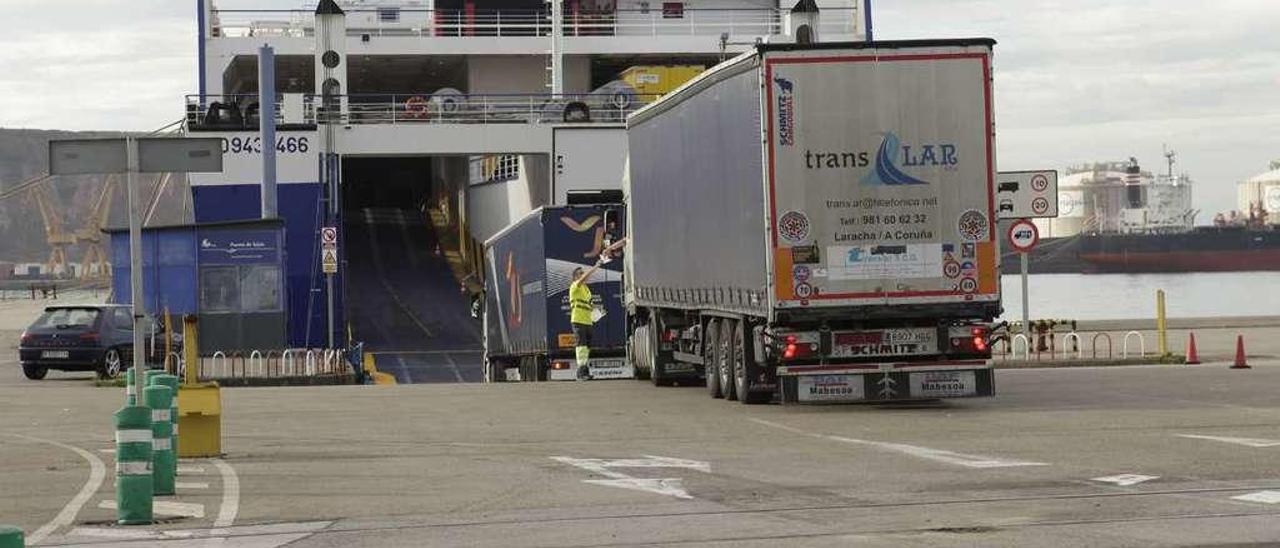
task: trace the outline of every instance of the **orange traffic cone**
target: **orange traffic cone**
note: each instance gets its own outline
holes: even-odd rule
[[[1246,355],[1242,335],[1238,335],[1237,342],[1237,346],[1235,360],[1233,364],[1230,368],[1233,369],[1245,369],[1252,368],[1246,362]]]
[[[1202,364],[1198,357],[1197,347],[1193,331],[1189,336],[1185,364],[1190,365]]]

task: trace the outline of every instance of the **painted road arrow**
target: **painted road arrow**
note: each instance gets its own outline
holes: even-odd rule
[[[549,457],[553,460],[580,468],[608,478],[583,480],[583,483],[636,490],[684,499],[693,499],[683,487],[682,478],[636,478],[618,471],[614,468],[683,468],[696,470],[706,473],[710,473],[710,466],[708,462],[668,457],[646,455],[642,459],[599,459],[589,458],[585,459],[560,456]]]

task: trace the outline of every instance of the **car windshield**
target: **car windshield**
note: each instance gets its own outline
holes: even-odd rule
[[[55,309],[47,309],[36,321],[31,327],[38,328],[56,328],[60,329],[77,328],[87,328],[95,325],[100,311],[94,308],[59,308]]]

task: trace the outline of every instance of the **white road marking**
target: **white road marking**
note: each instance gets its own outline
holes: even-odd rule
[[[1280,441],[1264,439],[1215,436],[1188,434],[1177,434],[1178,437],[1216,441],[1241,445],[1257,448],[1264,448],[1276,446],[1280,446]]]
[[[204,505],[196,503],[185,503],[169,501],[163,501],[155,500],[152,504],[153,513],[156,515],[173,516],[195,518],[202,518],[205,516]],[[98,508],[113,510],[117,509],[117,504],[115,500],[103,500],[98,504]]]
[[[231,465],[220,459],[212,459],[213,463],[218,469],[222,476],[223,496],[217,517],[214,523],[214,529],[230,527],[237,517],[240,494],[240,487],[238,478]]]
[[[115,449],[111,448],[107,449],[99,449],[98,451],[105,454],[113,454],[115,453]]]
[[[157,540],[167,538],[190,538],[194,536],[190,531],[177,530],[169,531],[158,531],[147,529],[119,528],[77,527],[70,532],[68,536],[82,536],[123,540]]]
[[[1280,491],[1267,490],[1248,494],[1231,497],[1233,500],[1237,500],[1249,502],[1256,502],[1270,504],[1275,504],[1280,503]]]
[[[220,536],[211,536],[209,530],[199,529],[176,529],[159,530],[136,528],[115,528],[81,527],[72,530],[67,537],[59,540],[63,542],[80,542],[68,537],[74,536],[99,538],[105,540],[126,541],[170,541],[159,546],[186,546],[197,548],[219,545],[232,541],[236,547],[254,547],[271,548],[285,545],[307,537],[332,525],[329,521],[315,522],[285,523],[233,527],[224,529]],[[116,546],[115,542],[103,546]],[[136,546],[131,543],[126,546]],[[152,546],[158,544],[146,544]]]
[[[706,462],[668,457],[646,455],[644,459],[583,459],[560,456],[549,457],[553,460],[583,469],[611,479],[603,480],[594,479],[582,481],[589,484],[637,490],[684,499],[693,499],[684,488],[681,478],[635,478],[611,468],[687,468],[710,473],[710,464]]]
[[[99,489],[106,476],[106,467],[102,460],[88,451],[76,447],[51,440],[18,434],[12,434],[17,437],[48,444],[73,451],[88,462],[90,466],[90,474],[88,479],[77,494],[73,497],[53,519],[39,528],[26,538],[27,545],[37,545],[59,527],[71,525],[81,509]]]
[[[898,443],[866,440],[809,432],[774,422],[752,418],[751,421],[764,425],[815,438],[851,444],[864,445],[897,452],[932,461],[978,469],[993,468],[1033,466],[1046,466],[1050,463],[1003,459],[978,455],[973,455],[944,450]]]
[[[175,482],[175,488],[180,489],[208,489],[210,485],[209,483],[195,482]]]
[[[684,488],[680,478],[647,479],[643,478],[627,478],[625,479],[591,480],[584,480],[584,483],[637,490],[684,499],[694,499]]]
[[[1108,483],[1112,483],[1119,486],[1129,486],[1160,478],[1160,476],[1153,476],[1137,474],[1120,474],[1120,475],[1092,478],[1093,481]]]
[[[195,466],[178,466],[176,470],[178,474],[203,474],[205,471],[205,467]]]

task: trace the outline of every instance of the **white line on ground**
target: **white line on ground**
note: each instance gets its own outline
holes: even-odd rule
[[[105,454],[114,454],[116,449],[110,448],[106,449],[99,449],[98,451]]]
[[[752,418],[751,421],[764,425],[815,438],[845,443],[870,446],[906,454],[928,460],[973,468],[991,468],[1033,466],[1045,466],[1049,463],[1003,459],[978,455],[972,455],[937,449],[898,443],[866,440],[810,432],[770,421]]]
[[[1120,475],[1092,478],[1092,481],[1107,483],[1111,483],[1120,486],[1129,486],[1160,478],[1157,476],[1153,476],[1137,474],[1120,474]]]
[[[178,474],[203,474],[205,471],[205,467],[195,466],[178,466],[176,470]]]
[[[1249,502],[1256,502],[1270,504],[1275,504],[1280,503],[1280,491],[1274,491],[1268,490],[1231,497],[1233,500],[1237,500]]]
[[[197,482],[175,482],[175,488],[180,489],[208,489],[210,485],[209,483]]]
[[[152,502],[152,507],[154,515],[174,516],[194,518],[202,518],[205,516],[204,505],[196,503],[185,503],[169,501],[159,501],[157,500]],[[113,510],[117,509],[117,504],[115,500],[103,500],[98,504],[98,508]]]
[[[81,509],[98,490],[106,477],[106,467],[102,460],[88,451],[76,447],[51,440],[18,434],[14,434],[16,437],[49,444],[75,452],[90,464],[90,474],[88,479],[77,494],[72,498],[54,518],[27,537],[26,542],[30,545],[38,544],[59,527],[71,525]]]
[[[1216,441],[1241,445],[1257,448],[1264,448],[1276,446],[1280,446],[1280,440],[1274,440],[1251,438],[1246,438],[1202,435],[1188,434],[1177,434],[1178,437]]]
[[[213,463],[218,469],[222,477],[223,495],[218,514],[213,526],[216,529],[230,527],[237,517],[240,494],[240,487],[238,478],[231,465],[220,459],[212,459]]]

